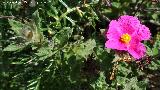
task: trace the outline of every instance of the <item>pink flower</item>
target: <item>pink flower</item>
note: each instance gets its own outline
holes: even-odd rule
[[[138,18],[132,16],[124,15],[125,16],[121,16],[118,20],[112,20],[109,25],[109,28],[106,34],[107,39],[108,39],[105,44],[105,47],[114,49],[128,51],[134,58],[139,59],[144,56],[145,52],[146,52],[146,48],[145,47],[141,42],[143,40],[147,40],[149,39],[151,34],[149,28],[144,25],[142,25],[138,19]]]

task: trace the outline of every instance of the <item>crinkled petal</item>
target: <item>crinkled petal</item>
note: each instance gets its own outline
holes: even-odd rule
[[[136,32],[131,35],[131,39],[130,44],[136,44],[140,42],[141,42],[141,38],[139,38],[139,35],[138,37],[137,32]]]
[[[140,24],[140,22],[137,17],[130,16],[126,15],[121,16],[118,20],[118,22],[125,24],[129,24],[138,25]]]
[[[119,39],[122,34],[122,32],[121,27],[120,27],[118,22],[116,20],[112,20],[109,25],[109,28],[106,34],[106,37],[109,39]]]
[[[123,43],[122,44],[119,40],[115,39],[109,39],[107,42],[106,40],[105,47],[108,48],[120,50],[127,50],[127,45]]]
[[[129,49],[128,47],[128,51],[134,58],[138,59],[142,58],[145,54],[146,50],[145,46],[141,43],[140,42],[136,44],[136,43],[130,45]]]
[[[144,25],[141,25],[139,28],[139,30],[137,32],[138,36],[142,39],[140,40],[148,40],[150,38],[151,34],[149,28]]]
[[[126,33],[131,34],[137,31],[139,26],[141,25],[140,22],[137,17],[130,16],[126,15],[122,16],[118,19],[118,21],[120,24],[121,28],[124,28],[122,29],[123,33]]]

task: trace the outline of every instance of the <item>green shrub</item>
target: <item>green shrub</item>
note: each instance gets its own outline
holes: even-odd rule
[[[158,26],[160,25],[159,18],[160,14],[158,10],[160,8],[160,4],[152,2],[148,0],[101,0],[25,0],[29,3],[24,3],[23,0],[1,0],[0,3],[0,38],[0,48],[1,46],[0,55],[0,80],[1,84],[0,86],[0,90],[44,90],[42,89],[51,90],[116,90],[144,90],[149,87],[149,80],[147,77],[148,74],[159,69],[160,62],[159,60],[160,38],[160,34],[158,30]],[[147,53],[149,57],[144,59],[138,64],[134,61],[129,63],[125,62],[112,62],[114,58],[114,51],[104,48],[105,39],[104,34],[105,30],[108,26],[110,20],[115,19],[124,14],[136,16],[145,24],[150,28],[153,38],[149,41],[144,42],[147,47]],[[146,60],[151,60],[151,64],[146,63]],[[113,80],[109,80],[112,74],[116,74],[112,76]],[[114,66],[117,66],[117,70],[114,71]],[[22,2],[19,4],[15,2]]]

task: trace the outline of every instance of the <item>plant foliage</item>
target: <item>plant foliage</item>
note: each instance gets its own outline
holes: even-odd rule
[[[149,88],[150,78],[148,78],[148,74],[153,74],[154,71],[159,71],[160,63],[159,59],[160,51],[160,39],[159,24],[160,26],[159,18],[160,14],[159,12],[160,6],[159,2],[152,2],[152,0],[1,0],[0,3],[0,74],[0,90],[70,90],[138,90],[145,90]],[[105,30],[109,24],[110,20],[115,19],[124,14],[136,16],[145,24],[150,28],[152,35],[152,40],[144,42],[147,47],[147,54],[149,57],[143,59],[138,65],[135,61],[133,62],[112,62],[115,57],[113,51],[105,48],[104,46],[105,40],[104,36]],[[115,74],[111,77],[115,79],[110,80],[111,73]],[[146,63],[147,60],[150,60],[150,64]],[[116,66],[115,72],[113,72],[114,66]]]

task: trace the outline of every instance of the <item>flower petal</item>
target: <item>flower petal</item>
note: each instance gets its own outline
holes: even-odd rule
[[[131,34],[137,31],[139,26],[141,25],[140,22],[137,17],[130,16],[126,15],[122,16],[118,19],[118,21],[120,24],[120,25],[123,29],[122,28],[124,34],[125,33]]]
[[[129,24],[138,25],[140,24],[140,22],[137,17],[130,16],[126,15],[121,16],[118,20],[118,22],[125,24]]]
[[[112,20],[109,25],[109,28],[106,34],[106,37],[109,39],[119,39],[122,34],[122,32],[120,31],[122,31],[120,27],[118,22],[116,20]]]
[[[149,28],[144,25],[141,25],[139,28],[138,33],[137,31],[138,36],[142,39],[140,40],[148,40],[150,38],[151,34]]]
[[[120,50],[127,50],[127,45],[123,43],[122,44],[119,40],[115,39],[108,39],[110,40],[106,41],[105,46],[106,48],[110,48]]]
[[[146,51],[146,50],[145,46],[141,43],[137,43],[136,45],[136,43],[132,43],[128,49],[128,51],[134,58],[139,59],[143,57]]]

